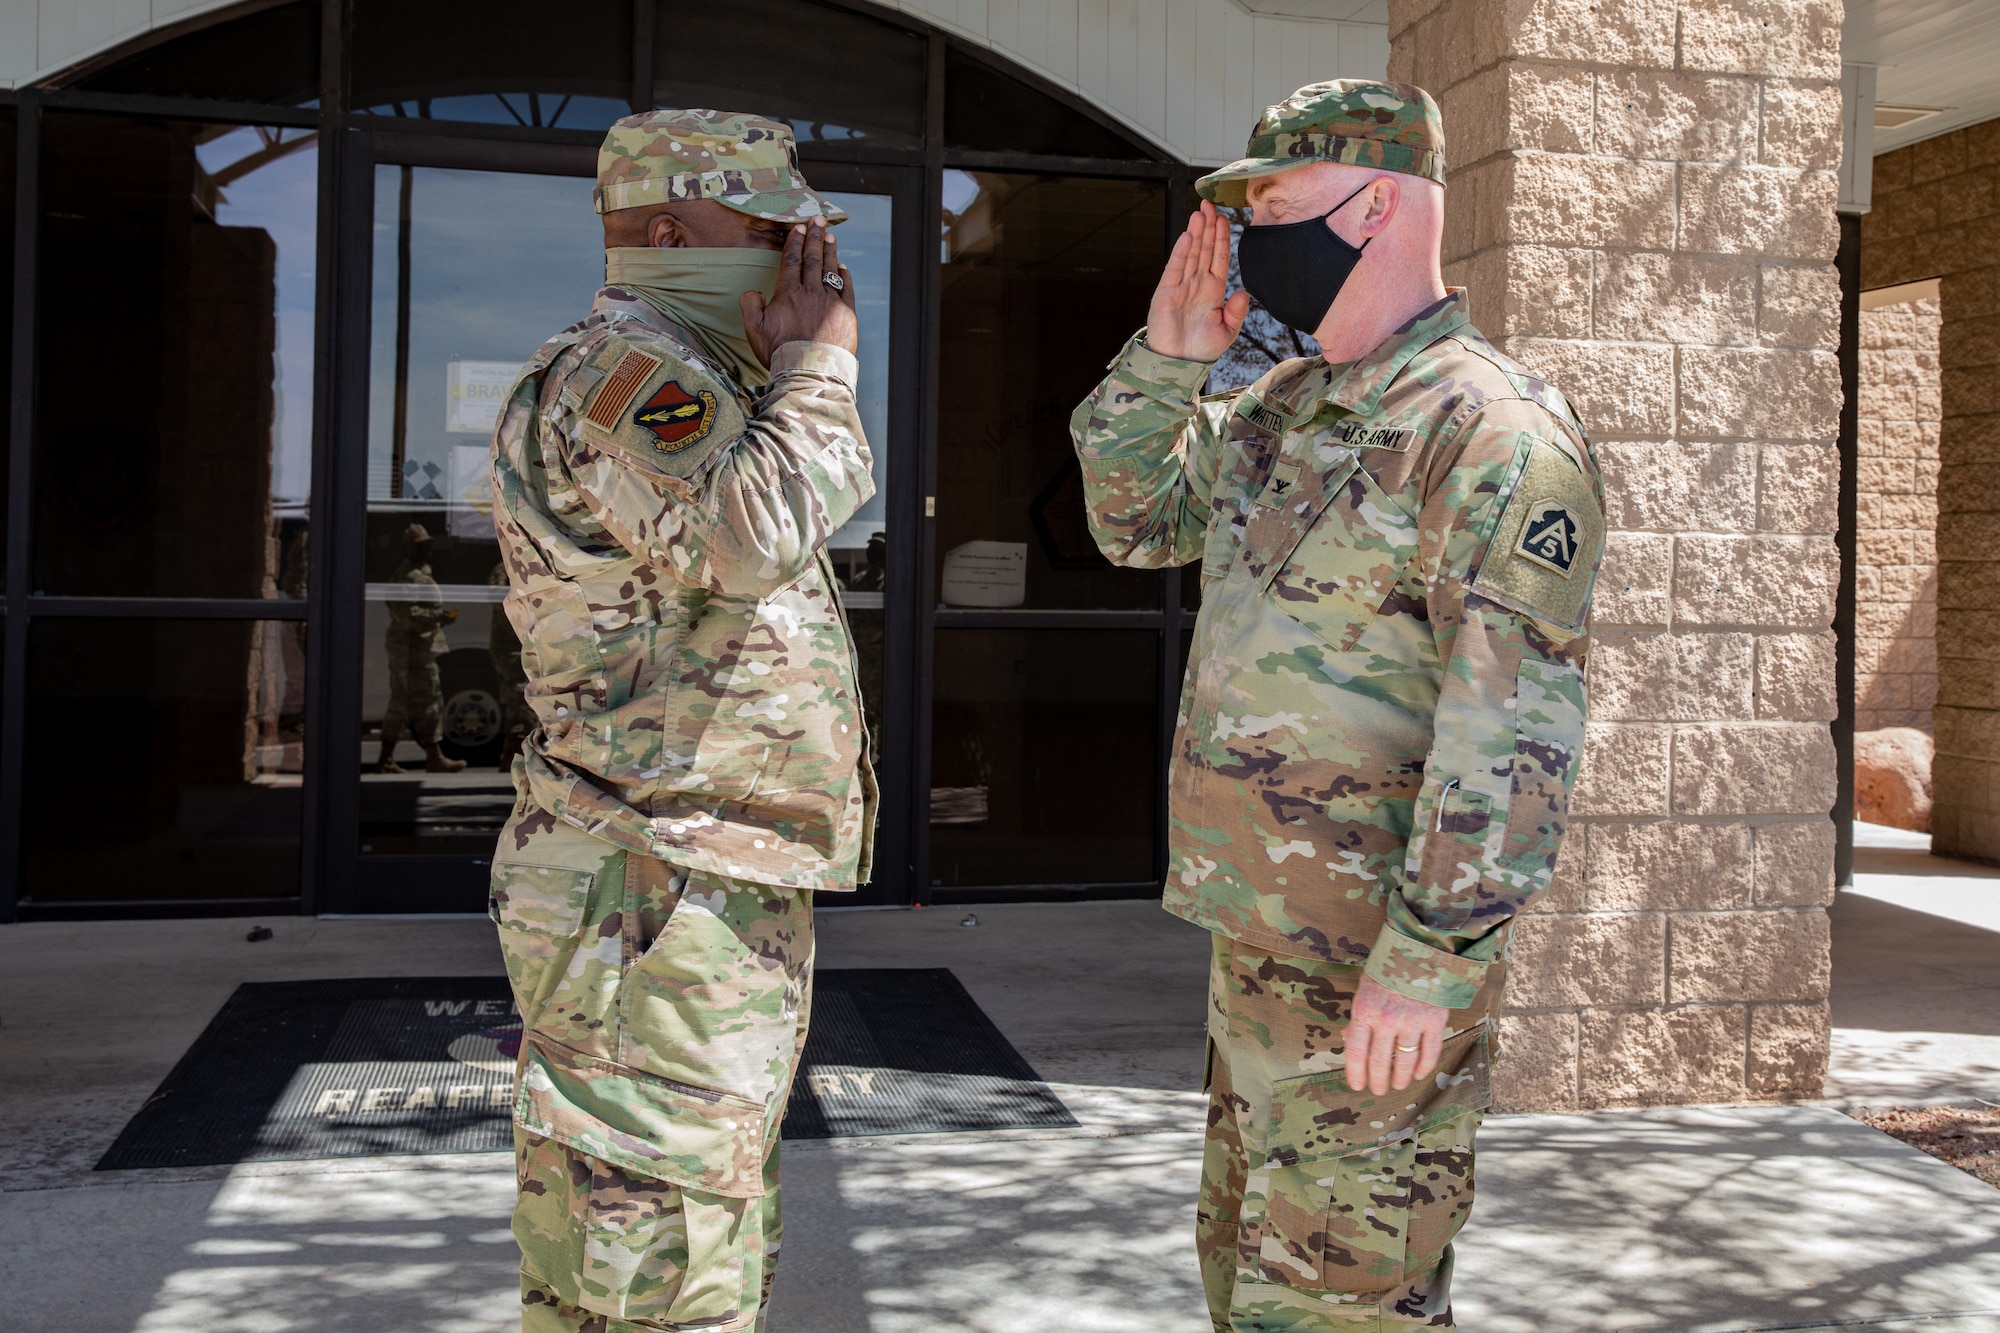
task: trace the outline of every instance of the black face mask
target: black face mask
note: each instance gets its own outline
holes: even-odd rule
[[[1239,241],[1239,263],[1243,287],[1274,317],[1294,330],[1309,334],[1317,330],[1372,237],[1359,248],[1347,242],[1326,225],[1327,219],[1370,186],[1366,184],[1319,217],[1288,224],[1245,226]]]

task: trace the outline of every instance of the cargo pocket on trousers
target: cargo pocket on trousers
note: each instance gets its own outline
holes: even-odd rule
[[[1361,1294],[1388,1290],[1456,1228],[1441,1213],[1462,1219],[1469,1204],[1470,1135],[1491,1098],[1487,1025],[1483,1022],[1445,1041],[1438,1069],[1429,1080],[1381,1098],[1348,1089],[1343,1070],[1282,1081],[1272,1087],[1272,1118],[1265,1163],[1250,1173],[1240,1243],[1242,1264],[1260,1280],[1303,1290]],[[1467,1177],[1464,1191],[1449,1186],[1444,1175],[1461,1166]],[[1463,1138],[1463,1163],[1438,1156],[1454,1151]]]
[[[590,1187],[583,1230],[583,1308],[626,1321],[644,1321],[650,1326],[681,1327],[737,1323],[745,1289],[746,1240],[762,1249],[761,1236],[744,1236],[746,1219],[754,1223],[761,1205],[755,1200],[717,1198],[601,1166]]]
[[[1287,1165],[1274,1161],[1249,1174],[1239,1244],[1244,1265],[1261,1281],[1308,1291],[1371,1293],[1397,1286],[1404,1272],[1414,1146],[1406,1139]]]
[[[790,1079],[810,958],[810,904],[794,891],[717,880],[692,873],[666,923],[648,951],[627,972],[617,996],[620,1063],[653,1075],[768,1108]]]
[[[490,872],[489,916],[499,927],[499,936],[510,980],[524,1021],[531,1024],[547,1002],[549,992],[565,972],[583,928],[595,876],[592,872],[495,860]]]
[[[725,1326],[740,1322],[747,1292],[755,1289],[761,1271],[763,1206],[760,1200],[720,1198],[629,1171],[544,1138],[528,1135],[520,1155],[521,1181],[513,1223],[525,1271],[578,1309],[651,1327]]]

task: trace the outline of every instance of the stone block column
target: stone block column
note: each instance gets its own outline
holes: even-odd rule
[[[1501,1067],[1503,1105],[1539,1109],[1817,1096],[1825,1075],[1833,850],[1833,610],[1837,579],[1837,169],[1840,155],[1839,0],[1390,0],[1391,77],[1429,88],[1443,108],[1448,149],[1446,280],[1470,289],[1475,322],[1511,355],[1558,384],[1579,408],[1605,474],[1611,539],[1594,606],[1590,741],[1564,860],[1552,891],[1518,926]]]
[[[1861,312],[1858,409],[1857,622],[1856,732],[1904,726],[1930,733],[1937,688],[1936,621],[1937,556],[1935,545],[1939,467],[1939,308],[1936,300],[1918,299]]]
[[[1862,287],[1868,289],[1939,277],[1939,401],[1917,409],[1939,421],[1939,471],[1936,486],[1936,672],[1933,849],[1944,854],[2000,863],[2000,483],[1995,480],[2000,454],[2000,193],[2000,120],[1989,120],[1876,158],[1874,207],[1862,222]]]

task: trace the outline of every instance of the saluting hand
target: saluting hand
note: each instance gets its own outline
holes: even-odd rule
[[[768,365],[777,348],[790,341],[828,342],[853,353],[857,347],[858,326],[852,277],[837,258],[837,241],[828,231],[824,218],[815,217],[809,223],[793,227],[783,247],[774,296],[767,302],[761,292],[744,292],[740,299],[747,338],[758,359]],[[837,274],[842,286],[838,291],[824,280],[827,274]]]
[[[1230,261],[1230,226],[1212,204],[1203,200],[1174,246],[1150,305],[1146,345],[1163,355],[1195,361],[1216,361],[1233,343],[1248,313],[1250,301],[1245,291],[1226,296]]]

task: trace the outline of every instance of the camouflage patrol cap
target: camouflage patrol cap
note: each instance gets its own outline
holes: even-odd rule
[[[1195,181],[1200,196],[1224,207],[1245,207],[1247,180],[1317,161],[1329,161],[1415,175],[1445,184],[1444,143],[1440,112],[1429,94],[1414,85],[1345,78],[1307,85],[1265,112],[1253,130],[1244,157]]]
[[[833,224],[846,220],[847,214],[808,186],[799,169],[793,132],[787,124],[755,115],[700,109],[667,109],[626,117],[613,123],[600,149],[594,201],[597,213],[686,200],[710,199],[746,214],[787,222],[803,222],[818,215]]]

